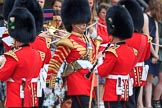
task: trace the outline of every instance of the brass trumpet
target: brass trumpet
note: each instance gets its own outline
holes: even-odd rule
[[[53,16],[53,20],[46,23],[44,26],[48,32],[45,34],[52,38],[61,38],[65,37],[70,34],[70,33],[64,30],[60,29],[59,29],[62,23],[61,18],[60,16],[56,15],[57,16]]]
[[[70,33],[64,30],[58,29],[54,28],[56,27],[50,26],[48,29],[47,35],[52,36],[54,38],[63,38],[69,35],[70,35]]]

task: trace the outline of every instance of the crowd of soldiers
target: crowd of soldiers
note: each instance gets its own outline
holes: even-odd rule
[[[56,8],[51,21],[45,21],[45,15],[43,12],[44,0],[5,0],[3,6],[3,10],[4,24],[6,28],[2,34],[1,41],[0,74],[1,87],[0,88],[1,92],[0,95],[2,100],[5,100],[4,107],[11,108],[63,108],[134,108],[141,108],[144,106],[139,106],[138,99],[141,94],[142,87],[147,85],[148,70],[152,68],[147,61],[153,55],[153,61],[157,62],[159,53],[151,54],[153,47],[152,43],[154,38],[144,33],[143,29],[146,24],[146,20],[141,5],[142,5],[146,8],[145,2],[138,0],[113,0],[111,6],[101,2],[98,8],[97,15],[102,14],[98,19],[93,18],[93,8],[97,9],[89,4],[93,4],[93,0],[56,0],[52,4],[53,7],[58,7],[54,5],[57,2],[61,3],[61,9],[59,3],[58,10]],[[99,80],[103,80],[104,85],[103,87],[104,91],[102,95],[98,94]],[[161,108],[160,102],[160,98],[153,100],[153,108]],[[155,37],[155,51],[159,48],[157,39]],[[103,107],[99,105],[100,101],[103,101]],[[151,105],[146,105],[147,108],[151,108]],[[162,2],[159,6],[162,8]],[[102,100],[99,99],[101,96]]]

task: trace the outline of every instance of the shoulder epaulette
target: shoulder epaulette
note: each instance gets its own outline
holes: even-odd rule
[[[110,52],[113,53],[117,58],[118,56],[116,52],[116,48],[117,50],[118,46],[114,46],[109,48],[105,51],[108,52]]]
[[[4,53],[4,54],[12,57],[17,61],[19,61],[14,51],[12,50],[9,51]]]
[[[47,48],[50,48],[51,39],[49,38],[45,38],[46,42]]]
[[[45,53],[41,51],[39,51],[41,58],[42,61],[44,61],[45,57]]]
[[[56,46],[60,46],[61,45],[69,47],[71,49],[75,48],[74,47],[71,41],[67,38],[61,38],[56,44]]]
[[[148,43],[151,43],[152,39],[152,37],[148,35],[144,34],[144,35],[148,37]]]
[[[152,39],[152,37],[150,36],[148,36],[148,42],[151,43]]]
[[[134,53],[137,57],[138,52],[137,49],[133,48]]]

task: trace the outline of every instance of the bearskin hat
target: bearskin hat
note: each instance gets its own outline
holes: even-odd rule
[[[15,0],[4,0],[3,7],[3,16],[5,21],[7,21],[8,20],[8,16],[12,9],[14,4]]]
[[[142,9],[138,2],[135,0],[121,0],[119,3],[119,4],[124,6],[125,7],[126,7],[130,14],[132,18],[134,25],[134,31],[139,32],[141,32],[144,24],[144,18]]]
[[[16,7],[24,7],[28,9],[33,15],[35,19],[37,34],[40,33],[41,29],[42,31],[43,25],[43,14],[42,10],[40,6],[36,0],[5,0],[4,3],[3,8],[3,12],[4,18],[7,22],[8,16],[9,14],[12,9]]]
[[[88,0],[64,0],[63,3],[61,11],[61,15],[62,21],[67,31],[70,32],[72,31],[72,24],[76,24],[87,23],[90,21],[91,15],[90,8],[88,2]]]
[[[10,13],[8,19],[8,31],[11,36],[12,37],[16,40],[20,42],[25,43],[33,42],[35,40],[36,34],[36,27],[33,15],[28,11],[28,9],[20,7],[17,7],[13,9]]]
[[[119,37],[121,39],[126,39],[131,37],[134,29],[133,28],[133,22],[131,17],[129,13],[126,8],[125,8],[120,5],[113,5],[115,6],[110,7],[107,12],[106,15],[106,20],[108,33],[114,37]]]
[[[37,33],[40,33],[43,27],[43,12],[40,6],[36,0],[16,0],[14,4],[14,7],[24,7],[28,9],[33,15],[35,19]]]

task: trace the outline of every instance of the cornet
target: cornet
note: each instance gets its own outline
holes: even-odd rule
[[[56,28],[52,26],[51,25],[48,29],[47,35],[52,36],[54,38],[63,38],[69,35],[70,35],[70,33],[64,30],[56,29]]]
[[[60,16],[59,15],[55,15],[54,17],[53,15],[53,20],[50,21],[45,24],[45,27],[47,30],[48,31],[47,34],[48,35],[53,38],[61,38],[66,36],[70,34],[70,33],[67,32],[67,31],[59,29],[61,27],[62,21]]]

